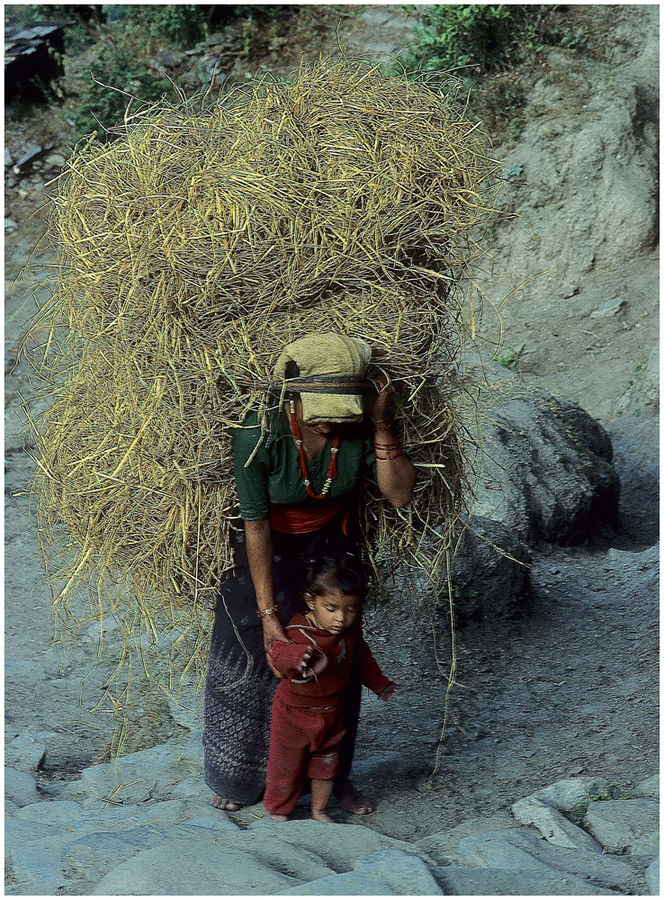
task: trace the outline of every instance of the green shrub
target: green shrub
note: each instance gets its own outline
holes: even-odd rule
[[[204,38],[208,30],[208,18],[211,7],[197,4],[170,5],[145,5],[126,7],[125,27],[142,29],[145,39],[150,43],[167,41],[173,48],[187,48]]]
[[[154,101],[173,90],[171,83],[149,69],[144,55],[140,53],[135,41],[124,31],[113,41],[108,40],[98,44],[88,70],[84,76],[78,75],[76,79],[76,102],[72,120],[77,139],[97,129],[100,140],[104,139],[103,129],[113,127],[121,122],[131,96],[143,101]]]
[[[419,39],[414,51],[415,58],[420,67],[432,70],[445,70],[475,64],[482,71],[496,66],[502,60],[509,33],[509,26],[512,16],[510,8],[504,5],[492,6],[458,5],[437,5],[428,7],[420,14],[422,23],[416,29]]]
[[[443,71],[465,67],[473,67],[465,74],[482,75],[489,71],[504,68],[523,59],[527,54],[539,52],[547,41],[557,41],[559,37],[552,33],[547,24],[552,7],[529,5],[437,5],[406,8],[417,12],[420,22],[416,27],[418,39],[406,62],[412,68],[430,71]]]

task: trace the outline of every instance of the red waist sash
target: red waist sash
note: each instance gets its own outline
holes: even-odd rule
[[[287,534],[301,534],[308,533],[318,530],[331,521],[344,509],[344,501],[339,501],[315,506],[300,507],[287,505],[275,504],[271,505],[269,513],[270,527],[275,531]],[[341,524],[342,529],[346,534],[346,528],[348,513],[346,512]]]

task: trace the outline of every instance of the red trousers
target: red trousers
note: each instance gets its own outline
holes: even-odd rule
[[[264,805],[271,815],[287,815],[292,812],[301,793],[304,776],[321,780],[333,780],[339,766],[339,746],[346,732],[341,706],[323,710],[299,707],[288,704],[278,689],[274,698],[264,800]]]

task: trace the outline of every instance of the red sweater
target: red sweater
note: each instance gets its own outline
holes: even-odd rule
[[[282,677],[278,690],[287,703],[297,706],[310,706],[313,699],[317,706],[335,706],[343,702],[343,695],[353,678],[357,678],[375,693],[380,694],[392,683],[381,671],[362,635],[361,624],[359,619],[346,631],[338,635],[316,628],[301,614],[297,614],[285,629],[289,642],[275,641],[272,645],[271,661]],[[309,664],[317,674],[305,680],[299,671],[299,666],[306,651],[312,647],[316,650]]]

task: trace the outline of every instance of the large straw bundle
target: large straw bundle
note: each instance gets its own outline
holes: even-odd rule
[[[210,110],[195,112],[189,107],[147,109],[131,118],[111,144],[90,143],[75,152],[54,196],[53,232],[61,250],[61,273],[54,299],[37,324],[51,323],[41,369],[52,374],[53,403],[39,424],[40,523],[46,557],[56,568],[58,602],[63,606],[82,580],[95,589],[100,615],[115,609],[132,635],[194,625],[200,637],[200,611],[212,605],[220,575],[232,565],[228,534],[236,503],[229,453],[230,434],[249,408],[269,404],[264,389],[282,345],[311,331],[337,331],[369,341],[376,361],[399,383],[397,403],[405,448],[419,470],[414,502],[398,512],[375,498],[366,503],[365,529],[372,558],[418,566],[434,579],[450,528],[461,507],[463,444],[451,404],[460,341],[474,314],[458,300],[478,251],[470,235],[487,210],[482,198],[493,168],[477,130],[458,107],[455,87],[443,94],[403,77],[385,77],[378,69],[343,61],[302,68],[285,84],[264,80],[255,90],[233,92]]]

